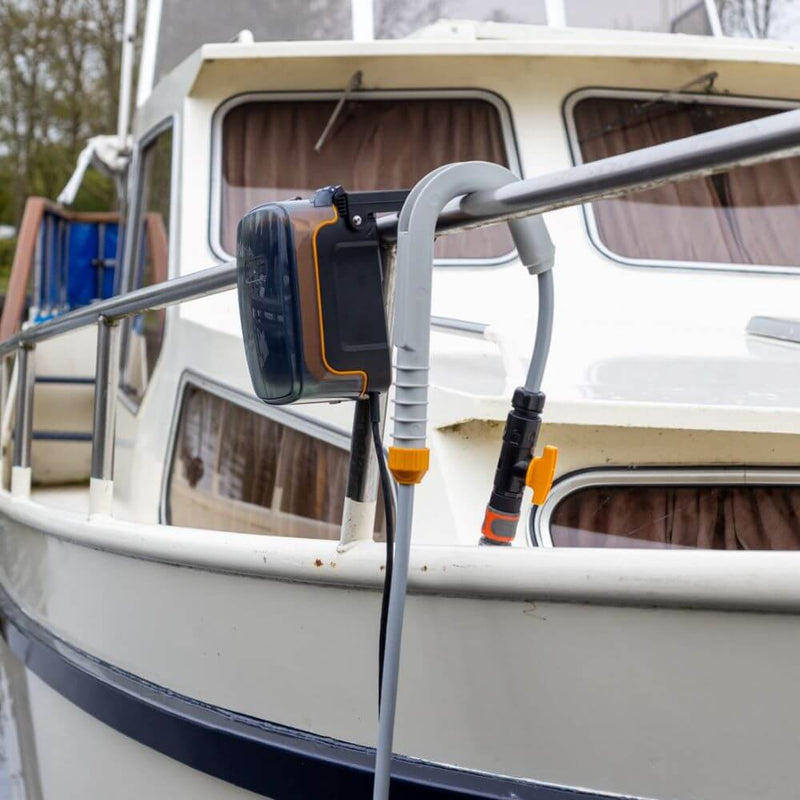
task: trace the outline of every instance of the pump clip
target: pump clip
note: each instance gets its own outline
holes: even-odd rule
[[[354,231],[362,228],[366,222],[373,220],[377,214],[399,212],[410,192],[406,190],[390,190],[347,192],[340,187],[335,187],[334,194],[334,202],[340,215]]]

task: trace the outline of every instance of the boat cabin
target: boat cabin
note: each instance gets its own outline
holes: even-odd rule
[[[598,38],[585,32],[487,23],[438,24],[411,38],[377,42],[331,41],[292,45],[246,40],[204,45],[159,80],[137,110],[120,268],[109,256],[117,235],[117,220],[83,221],[48,205],[40,211],[30,318],[34,322],[117,290],[149,285],[235,258],[237,220],[258,203],[308,195],[335,182],[351,190],[407,188],[441,163],[475,160],[497,162],[525,178],[776,113],[797,105],[790,98],[795,52],[783,45],[614,31]],[[704,502],[719,516],[731,504],[779,503],[790,521],[796,490],[761,486],[760,468],[782,468],[780,483],[791,483],[797,393],[793,347],[746,334],[752,316],[790,317],[796,305],[800,251],[791,233],[799,220],[800,160],[786,159],[545,215],[556,249],[557,306],[553,347],[546,376],[547,409],[542,441],[561,447],[560,475],[580,475],[580,491],[568,480],[517,541],[533,545],[630,544],[634,527],[633,545],[772,546],[768,536],[731,533],[727,525],[684,538],[658,522],[662,505]],[[351,405],[268,408],[253,398],[242,349],[236,295],[225,294],[134,317],[123,333],[114,491],[116,512],[127,518],[209,529],[337,539],[341,522],[352,411]],[[535,291],[516,259],[508,228],[502,224],[439,238],[433,292],[432,411],[433,465],[420,499],[418,541],[472,543],[485,500],[478,488],[489,485],[508,395],[521,378],[535,326]],[[88,479],[91,386],[94,356],[90,332],[81,331],[41,347],[39,380],[52,381],[36,393],[33,481],[51,502],[80,503],[78,489],[56,490],[54,485]],[[84,403],[72,439],[51,420],[67,395]],[[637,505],[635,525],[622,513],[598,521],[596,505]],[[650,488],[633,488],[611,468],[630,469]]]

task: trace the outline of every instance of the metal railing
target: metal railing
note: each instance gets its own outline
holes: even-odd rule
[[[539,177],[517,181],[490,192],[477,192],[450,203],[440,215],[437,231],[444,233],[483,225],[650,188],[672,181],[684,180],[800,153],[800,110],[796,110],[581,165]],[[119,322],[124,318],[232,289],[236,282],[236,263],[228,262],[205,270],[140,289],[84,307],[26,329],[0,344],[0,373],[3,377],[0,395],[3,405],[0,418],[7,418],[8,402],[16,405],[12,486],[13,495],[28,496],[30,485],[33,395],[35,384],[35,345],[64,333],[95,324],[98,328],[91,477],[90,512],[109,512],[113,475],[113,446],[119,360]],[[379,230],[385,247],[391,249],[397,227],[396,214],[379,219]],[[12,382],[6,360],[15,353],[17,361]],[[16,383],[16,399],[8,390],[11,382]]]
[[[736,167],[800,154],[800,109],[798,109],[579,165],[563,170],[519,181],[489,192],[477,192],[448,204],[440,216],[437,231],[446,233],[608,198],[635,191],[642,191],[667,183],[715,174]],[[396,236],[398,214],[381,217],[378,224],[383,238],[391,242]]]
[[[236,263],[229,262],[188,275],[146,287],[84,307],[26,329],[0,344],[0,360],[3,364],[2,376],[10,375],[4,363],[16,353],[15,377],[16,397],[7,391],[11,378],[4,379],[3,404],[14,402],[16,411],[11,482],[11,493],[16,496],[27,496],[30,490],[33,401],[35,381],[35,349],[38,344],[59,335],[95,324],[98,328],[90,483],[90,513],[110,513],[111,489],[113,478],[113,449],[119,368],[119,323],[124,319],[138,314],[210,295],[233,288],[236,282]]]

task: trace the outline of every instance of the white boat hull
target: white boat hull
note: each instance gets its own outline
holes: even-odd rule
[[[791,767],[800,729],[794,678],[800,652],[800,559],[789,553],[649,553],[645,551],[524,551],[415,547],[402,662],[395,751],[412,758],[482,773],[634,796],[660,798],[786,798],[795,790]],[[377,627],[381,565],[381,546],[368,544],[339,555],[334,542],[276,540],[269,537],[204,532],[53,514],[29,500],[16,500],[0,495],[3,528],[0,544],[7,633],[18,656],[29,657],[29,706],[44,797],[221,797],[238,792],[126,735],[124,719],[106,719],[117,732],[73,705],[82,705],[31,653],[26,625],[51,635],[101,665],[153,689],[335,742],[371,748],[375,735]],[[111,773],[124,776],[132,794],[108,794]]]
[[[186,766],[118,732],[79,708],[28,669],[27,680],[31,716],[40,723],[35,725],[35,750],[38,763],[43,798],[111,798],[118,800],[140,800],[144,798],[189,798],[200,800],[257,797],[250,792]]]

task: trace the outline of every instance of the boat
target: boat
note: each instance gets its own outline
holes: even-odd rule
[[[128,3],[120,130],[91,144],[84,159],[120,171],[121,213],[82,214],[43,198],[28,199],[0,329],[0,580],[2,724],[12,791],[23,798],[459,798],[765,800],[795,796],[794,751],[800,731],[795,675],[800,646],[800,473],[798,455],[800,105],[795,45],[721,37],[713,3],[676,3],[654,30],[571,27],[570,3],[548,3],[492,20],[438,20],[440,7],[393,17],[391,6],[354,1],[352,18],[330,3],[272,4],[260,15],[246,2],[209,4],[188,23],[185,3],[149,2],[131,130],[125,112],[131,91],[134,4]]]

